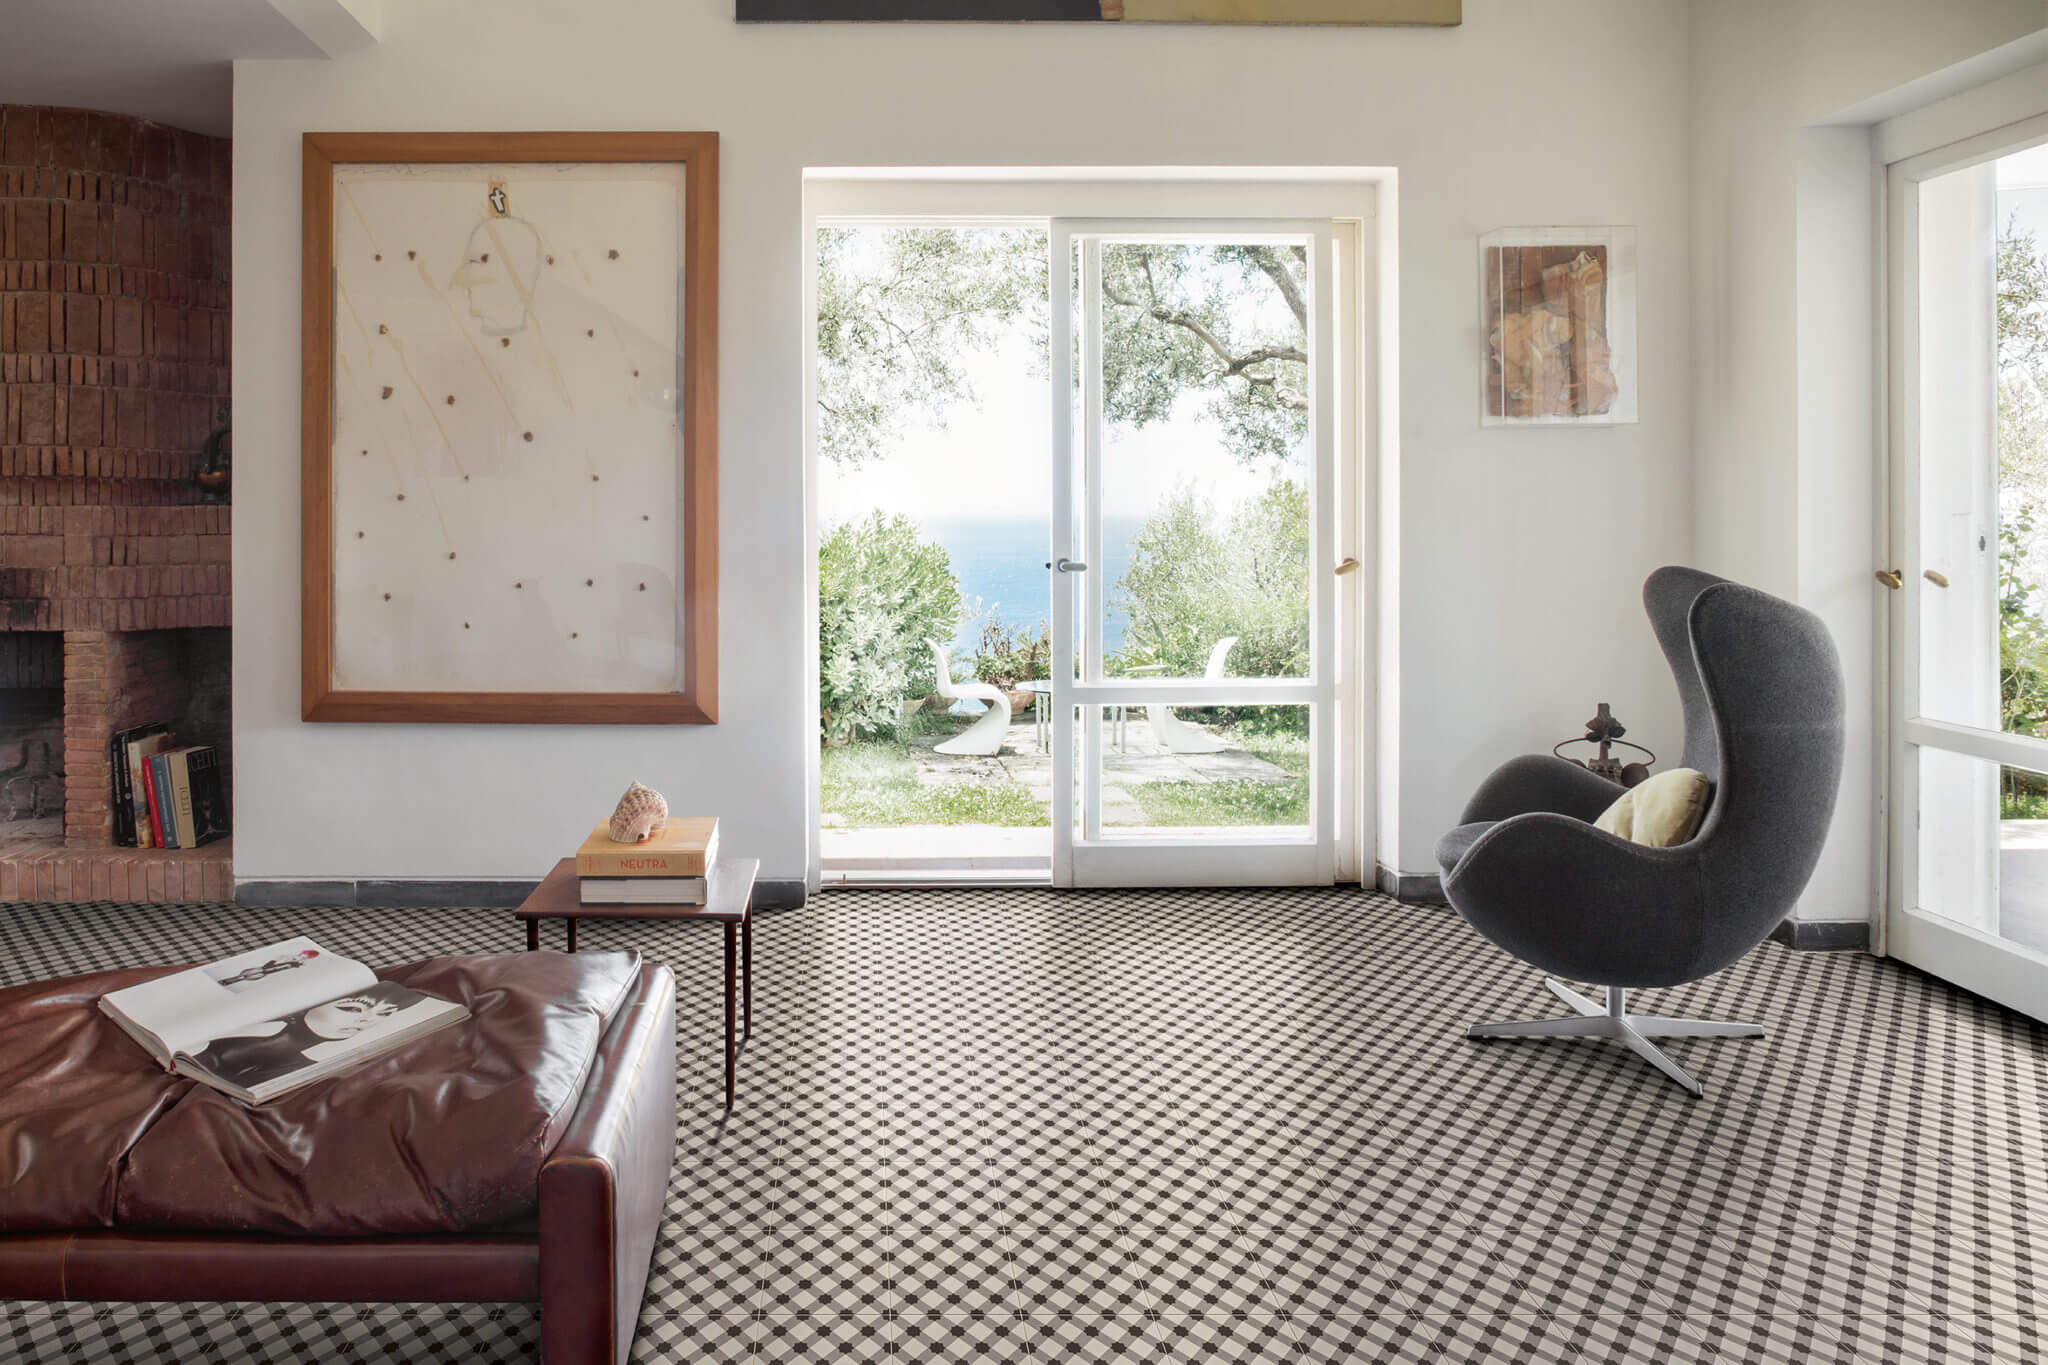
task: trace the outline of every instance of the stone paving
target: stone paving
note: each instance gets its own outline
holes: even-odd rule
[[[1127,786],[1147,782],[1205,783],[1226,780],[1283,783],[1292,780],[1285,769],[1239,749],[1207,754],[1175,754],[1158,742],[1142,708],[1134,708],[1123,726],[1121,745],[1114,724],[1104,724],[1102,814],[1105,825],[1143,825],[1145,815]],[[992,756],[960,756],[935,753],[935,746],[947,737],[940,735],[919,736],[912,741],[912,756],[921,786],[1020,784],[1036,799],[1050,806],[1053,780],[1051,754],[1038,744],[1037,728],[1026,711],[1010,725],[1002,750]]]

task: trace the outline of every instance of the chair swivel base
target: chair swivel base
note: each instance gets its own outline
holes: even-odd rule
[[[1608,986],[1605,1007],[1548,977],[1544,985],[1578,1012],[1579,1017],[1475,1025],[1467,1032],[1470,1039],[1586,1037],[1606,1038],[1622,1043],[1697,1098],[1705,1095],[1701,1084],[1650,1041],[1654,1038],[1720,1038],[1765,1036],[1763,1027],[1753,1024],[1628,1015],[1625,988]]]

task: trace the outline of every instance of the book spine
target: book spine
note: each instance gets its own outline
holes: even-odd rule
[[[133,846],[132,810],[127,787],[127,772],[125,756],[126,731],[116,731],[110,741],[110,763],[112,839],[115,846]]]
[[[160,846],[167,849],[179,847],[169,776],[168,756],[160,752],[149,758],[152,777],[152,800],[153,812],[157,822]]]
[[[646,853],[579,852],[575,858],[578,877],[645,878],[701,877],[705,875],[706,863],[702,850]]]
[[[170,755],[168,762],[171,777],[173,798],[172,804],[181,837],[181,847],[196,847],[196,831],[193,819],[193,807],[189,768],[190,750],[179,750]]]
[[[579,894],[584,903],[642,902],[661,904],[703,904],[707,898],[707,879],[699,877],[674,878],[588,878],[579,880]]]
[[[128,740],[124,746],[124,759],[129,777],[129,787],[131,807],[130,823],[137,847],[152,847],[152,836],[149,826],[141,757],[142,738],[136,737]]]
[[[141,757],[142,787],[147,817],[147,847],[162,847],[162,827],[154,777],[154,766],[149,755]]]
[[[218,753],[209,746],[200,746],[189,755],[189,766],[195,824],[194,847],[225,835],[228,831],[225,822],[225,801],[220,782]]]

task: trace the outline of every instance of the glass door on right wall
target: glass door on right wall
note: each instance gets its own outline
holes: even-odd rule
[[[1889,591],[1889,804],[1886,948],[1890,954],[2037,1018],[2048,1018],[2048,128],[2025,140],[1999,133],[1903,161],[1890,168],[1891,317],[1889,553],[1877,576]]]

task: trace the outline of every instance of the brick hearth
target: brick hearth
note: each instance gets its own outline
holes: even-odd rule
[[[117,730],[163,720],[183,743],[212,743],[231,772],[226,696],[230,511],[202,504],[192,477],[200,448],[229,392],[229,142],[130,118],[84,111],[0,105],[0,631],[27,642],[0,652],[0,719],[18,718],[0,732],[0,821],[0,899],[202,900],[232,896],[230,842],[223,840],[194,851],[113,848],[111,738]],[[53,695],[61,695],[61,729],[51,714]],[[61,783],[61,816],[50,808]]]

